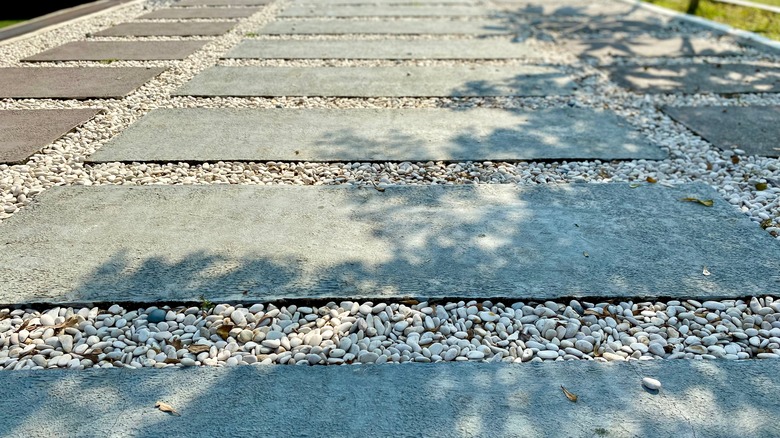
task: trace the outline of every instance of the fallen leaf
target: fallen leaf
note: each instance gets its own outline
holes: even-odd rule
[[[688,197],[680,199],[683,201],[690,202],[694,202],[698,203],[707,207],[711,207],[714,205],[714,201],[712,199],[706,200],[701,200],[697,198],[689,197]]]
[[[735,155],[732,155],[731,158],[731,162],[736,165],[737,164],[741,161],[740,160],[739,156]]]
[[[160,411],[168,413],[176,416],[180,416],[180,414],[170,405],[166,403],[160,401],[156,402],[155,407],[159,409]]]
[[[234,328],[234,326],[230,324],[224,324],[217,328],[216,333],[226,341],[229,336],[230,331]]]
[[[652,177],[648,176],[646,179],[647,182],[653,184],[657,183],[658,181],[658,180]]]
[[[708,160],[706,163],[706,170],[708,171],[712,171],[713,169],[713,165]]]
[[[180,363],[180,360],[176,358],[166,358],[163,362],[166,364],[176,364]]]
[[[406,298],[399,301],[399,304],[402,304],[408,306],[413,306],[419,304],[419,301],[411,298]]]
[[[197,354],[204,352],[206,352],[210,350],[210,346],[206,345],[198,344],[194,344],[189,346],[188,345],[188,350],[190,353]]]
[[[182,343],[180,339],[179,338],[175,338],[170,340],[170,345],[172,345],[177,351],[183,348]]]
[[[561,384],[561,389],[562,389],[565,395],[569,400],[573,402],[577,402],[578,398],[577,395],[574,394],[570,392],[562,385]]]
[[[707,267],[705,266],[704,265],[702,273],[704,276],[708,276],[711,275],[711,274]]]
[[[766,229],[773,226],[773,222],[772,219],[766,219],[761,222],[760,225],[763,229]]]
[[[376,182],[372,181],[371,182],[372,184],[375,189],[380,192],[385,192],[385,188],[377,185]]]
[[[768,184],[766,183],[757,183],[756,182],[755,187],[757,191],[762,191],[767,189],[768,188]]]

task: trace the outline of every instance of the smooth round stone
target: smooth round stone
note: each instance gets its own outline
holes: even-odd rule
[[[662,385],[661,385],[660,381],[657,380],[652,378],[646,377],[642,379],[642,385],[647,389],[656,391],[660,389]]]
[[[150,323],[158,323],[164,321],[166,316],[166,311],[161,309],[156,309],[154,310],[148,314],[147,321]]]
[[[314,365],[320,362],[322,359],[319,355],[315,354],[309,354],[305,356],[306,361],[311,365]]]
[[[717,336],[711,335],[703,337],[701,341],[704,346],[710,346],[715,345],[718,341],[718,340]]]
[[[371,363],[375,363],[379,357],[379,355],[373,352],[367,352],[362,354],[358,357],[358,361],[365,364]]]
[[[582,339],[581,340],[577,340],[574,345],[576,349],[584,353],[589,353],[593,351],[594,347],[589,341]]]
[[[183,358],[180,360],[180,364],[185,367],[189,367],[194,366],[196,365],[196,361],[194,359],[190,358]]]
[[[243,343],[246,343],[250,341],[254,338],[254,334],[252,331],[248,330],[242,330],[239,334],[238,336],[238,340]]]
[[[479,318],[484,322],[495,322],[499,320],[500,316],[492,312],[484,311],[478,313]]]
[[[231,313],[230,317],[233,322],[238,326],[244,326],[246,323],[246,318],[244,314],[244,313],[239,310],[235,310]]]
[[[485,355],[483,352],[479,351],[471,351],[467,354],[468,359],[475,360],[480,360],[484,359]]]
[[[48,314],[42,314],[40,318],[40,322],[41,326],[50,326],[55,325],[54,321],[54,317]]]
[[[456,348],[451,348],[445,352],[442,358],[446,361],[451,361],[455,359],[458,355],[460,351]]]
[[[279,331],[271,331],[266,334],[265,339],[273,341],[274,340],[280,340],[284,337],[285,337],[284,333]]]
[[[537,356],[542,359],[547,360],[553,360],[558,358],[560,354],[556,351],[548,350],[542,350],[537,353]]]
[[[651,342],[648,347],[648,351],[653,354],[656,355],[661,356],[665,355],[665,350],[663,346],[659,343],[655,342]]]
[[[703,307],[709,310],[715,310],[722,311],[726,309],[726,305],[723,303],[716,301],[706,301],[702,303]]]

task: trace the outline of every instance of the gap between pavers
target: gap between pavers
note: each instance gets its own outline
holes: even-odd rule
[[[726,107],[714,106],[712,107],[665,107],[661,110],[671,117],[722,150],[741,149],[750,155],[758,155],[772,157],[780,157],[780,106],[761,106],[739,107],[732,106]]]
[[[627,123],[611,112],[574,108],[543,110],[470,109],[465,110],[430,109],[222,109],[189,108],[185,109],[155,109],[88,158],[88,162],[109,162],[296,161],[330,162],[403,161],[511,161],[541,159],[663,159],[668,155],[657,146],[650,144]]]
[[[241,7],[225,8],[209,7],[211,8],[173,8],[161,9],[136,17],[139,19],[188,19],[211,18],[246,18],[261,10],[262,8]]]
[[[163,72],[166,68],[149,67],[10,67],[0,69],[0,98],[48,98],[71,99],[108,98],[120,98],[130,93],[145,83]]]
[[[523,186],[508,185],[359,187],[347,186],[144,186],[53,187],[38,196],[33,204],[0,224],[0,279],[3,304],[119,302],[192,302],[205,295],[214,302],[292,299],[399,299],[407,296],[546,300],[567,297],[665,297],[707,299],[761,295],[776,290],[780,261],[780,244],[704,184],[669,187],[647,184],[637,187],[618,183]],[[682,199],[713,200],[713,208]]]
[[[293,4],[280,12],[279,17],[339,17],[343,18],[350,17],[455,17],[488,16],[495,15],[496,11],[484,7],[474,6],[462,6],[444,5],[440,6],[416,5],[362,5],[358,6],[350,5],[307,5]]]
[[[742,55],[744,51],[732,44],[728,44],[709,38],[683,36],[665,37],[661,38],[643,35],[626,38],[608,38],[569,40],[562,42],[561,48],[580,57],[595,58],[602,61],[617,57],[683,57],[706,56],[733,56]]]
[[[0,373],[0,384],[10,396],[0,400],[0,433],[7,436],[73,436],[136,436],[143,437],[242,436],[252,435],[273,436],[322,436],[361,437],[420,436],[450,438],[456,436],[504,437],[647,437],[714,438],[742,436],[765,437],[777,435],[776,413],[780,411],[778,375],[780,370],[779,360],[724,361],[657,360],[610,364],[576,361],[535,364],[488,364],[466,363],[342,366],[271,366],[207,367],[157,370],[147,369],[8,371]],[[640,386],[643,376],[657,378],[664,386],[653,395]],[[179,415],[166,414],[154,407],[157,402],[168,403]],[[561,385],[579,397],[576,403],[569,401],[561,390]]]
[[[23,59],[22,61],[35,62],[60,61],[91,61],[114,60],[181,60],[191,55],[211,41],[207,40],[199,40],[197,41],[76,41],[65,44]]]
[[[45,109],[41,110],[0,110],[0,163],[20,163],[45,146],[53,142],[68,132],[90,119],[101,111],[100,109]]]
[[[258,30],[259,34],[279,35],[290,34],[303,34],[310,35],[325,34],[332,35],[355,34],[383,34],[406,35],[444,34],[483,35],[497,35],[508,34],[519,31],[511,28],[506,24],[495,20],[475,20],[463,21],[431,18],[426,19],[391,20],[385,19],[374,20],[358,19],[352,20],[330,19],[316,20],[296,19],[273,21]]]
[[[417,66],[382,67],[295,67],[219,66],[208,68],[197,75],[189,82],[172,94],[180,96],[302,96],[373,97],[496,96],[544,96],[573,94],[577,87],[572,78],[558,68],[545,66],[520,65],[508,67],[476,66],[421,67]]]
[[[225,58],[264,59],[541,59],[545,56],[539,49],[526,44],[513,42],[507,39],[427,40],[407,40],[387,39],[385,40],[244,40],[227,54]]]
[[[780,92],[780,67],[773,67],[765,65],[748,63],[733,64],[727,63],[712,64],[708,63],[702,64],[698,63],[660,66],[630,65],[602,67],[607,71],[614,82],[621,86],[637,92],[650,94],[667,93],[695,94],[700,93],[730,94],[743,93],[772,93]]]
[[[127,23],[122,23],[94,34],[96,36],[216,36],[224,34],[237,25],[237,22],[189,22],[191,23],[179,22],[172,23],[166,22],[129,22]]]

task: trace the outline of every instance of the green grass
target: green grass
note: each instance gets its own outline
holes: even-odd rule
[[[26,20],[0,20],[0,28],[1,28],[9,26],[25,21]]]
[[[708,0],[701,0],[695,15],[737,28],[747,30],[775,40],[780,40],[780,14],[770,12],[757,9],[713,2]],[[690,0],[644,0],[653,4],[680,12],[686,12]],[[780,4],[780,0],[761,0],[765,3],[772,4]]]

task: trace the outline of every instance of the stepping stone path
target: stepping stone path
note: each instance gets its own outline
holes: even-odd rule
[[[602,0],[184,0],[127,5],[0,47],[0,384],[10,396],[0,401],[0,435],[180,435],[227,434],[299,435],[500,436],[766,436],[775,434],[780,357],[780,301],[775,296],[780,279],[780,164],[777,151],[780,63],[766,48],[628,3]],[[253,396],[264,393],[262,406],[224,402]],[[645,377],[658,380],[660,389],[642,387]],[[50,368],[90,369],[86,372],[46,372]],[[430,366],[395,366],[388,363],[433,362]],[[344,396],[347,385],[362,388],[358,395]],[[291,412],[309,412],[304,425]],[[112,60],[120,66],[83,62]],[[19,409],[19,399],[37,409]]]

